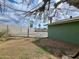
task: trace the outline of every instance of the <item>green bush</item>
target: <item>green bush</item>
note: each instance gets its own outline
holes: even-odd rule
[[[0,41],[6,41],[8,39],[8,35],[6,30],[2,30],[4,31],[0,31]]]

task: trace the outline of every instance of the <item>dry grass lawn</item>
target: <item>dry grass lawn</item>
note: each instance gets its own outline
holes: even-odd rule
[[[0,44],[0,59],[60,59],[56,57],[45,51],[44,50],[33,43],[31,42],[35,40],[34,38],[18,38],[15,40],[11,40]]]

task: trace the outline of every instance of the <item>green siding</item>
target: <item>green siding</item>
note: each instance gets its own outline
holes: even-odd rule
[[[79,21],[75,22],[61,24],[48,25],[48,37],[52,39],[55,39],[63,41],[70,43],[79,45]]]

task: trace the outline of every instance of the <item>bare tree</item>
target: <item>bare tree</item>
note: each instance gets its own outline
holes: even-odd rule
[[[74,6],[78,8],[79,8],[79,0],[74,0],[76,1],[72,0],[60,0],[59,2],[55,3],[55,2],[51,2],[51,0],[45,0],[41,1],[44,3],[39,7],[38,6],[40,5],[38,4],[37,6],[39,8],[35,9],[36,7],[35,7],[32,9],[28,11],[19,10],[5,3],[5,0],[3,0],[4,2],[4,3],[0,1],[0,7],[1,9],[3,5],[4,8],[7,7],[13,10],[17,11],[24,12],[23,14],[24,14],[26,18],[27,15],[31,16],[29,15],[37,15],[37,13],[43,14],[43,13],[47,13],[44,11],[50,11],[50,7],[51,3],[54,3],[52,5],[54,6],[53,11],[55,10],[55,11],[52,17],[54,17],[55,16],[57,12],[57,8],[60,4],[65,2],[69,3],[69,4]],[[33,0],[22,0],[22,2],[19,2],[23,4],[25,1],[28,5],[29,6],[32,2],[33,4]],[[48,5],[48,8],[46,8],[46,5]],[[40,4],[41,4],[41,3],[40,2]],[[33,11],[33,9],[34,9],[34,10]],[[1,11],[2,13],[2,10]],[[53,12],[52,11],[52,13],[53,13]],[[45,16],[46,15],[44,15],[44,16]]]

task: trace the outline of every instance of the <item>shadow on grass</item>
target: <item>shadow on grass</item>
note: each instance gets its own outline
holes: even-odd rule
[[[60,57],[61,59],[62,55],[70,55],[75,52],[76,48],[74,46],[67,44],[66,43],[53,40],[46,38],[39,38],[35,41],[33,41],[33,43],[41,48],[51,54],[57,57]]]

